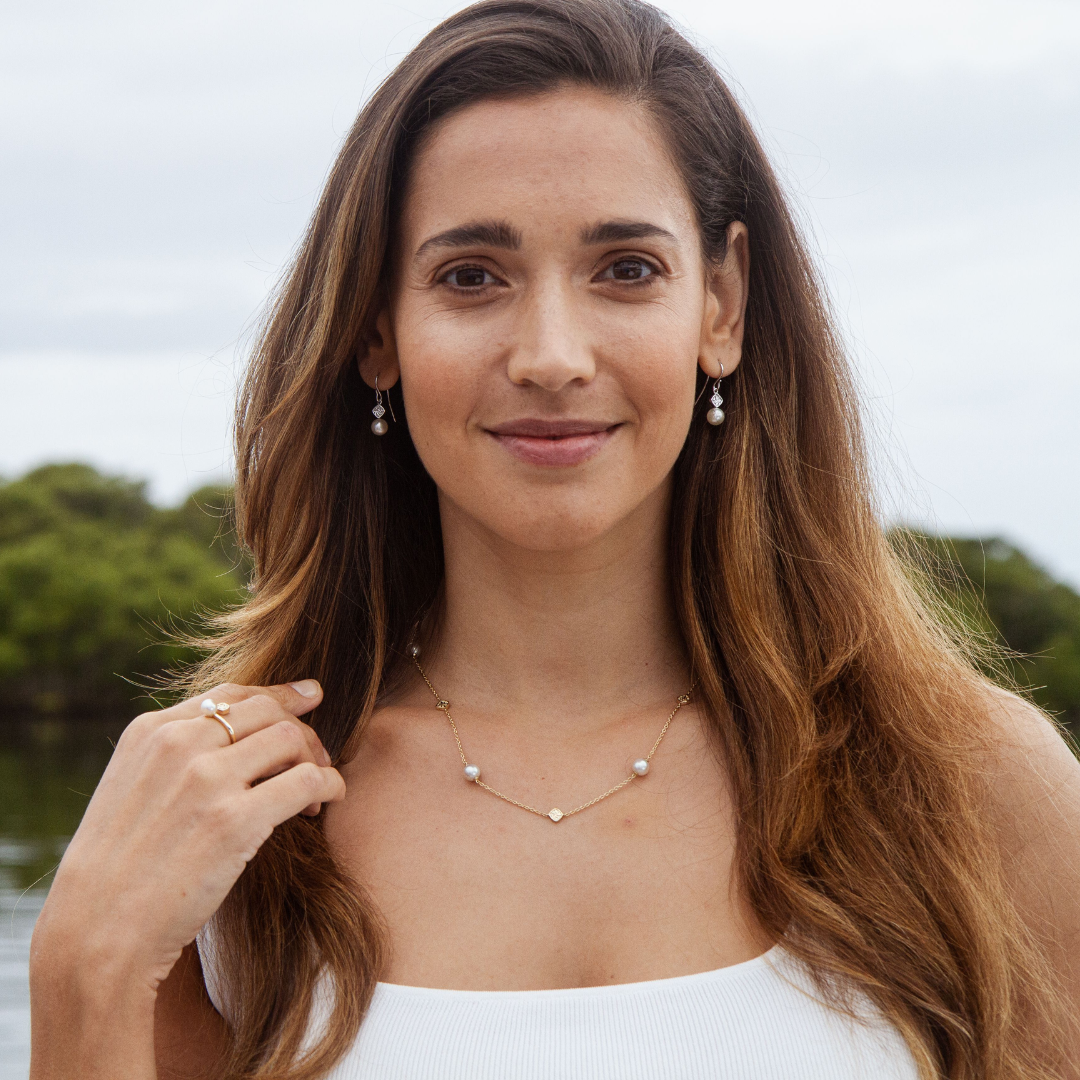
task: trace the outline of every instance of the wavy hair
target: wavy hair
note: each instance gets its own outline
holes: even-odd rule
[[[438,596],[444,568],[436,492],[413,447],[399,388],[392,391],[399,420],[381,440],[367,434],[368,395],[355,359],[385,297],[398,197],[419,140],[450,113],[482,99],[539,93],[570,83],[596,88],[648,110],[664,133],[695,209],[705,258],[722,260],[728,224],[746,222],[751,256],[743,361],[726,383],[730,417],[719,434],[696,415],[675,470],[669,559],[679,624],[738,805],[737,874],[763,926],[806,962],[841,1009],[846,986],[866,993],[903,1034],[926,1080],[1009,1080],[1056,1075],[1052,1047],[1041,1061],[1020,1035],[1031,1014],[1047,1015],[1055,996],[1048,969],[1011,906],[986,814],[979,760],[988,734],[989,693],[966,654],[912,587],[875,514],[855,392],[812,260],[754,130],[715,68],[657,9],[634,0],[484,0],[448,18],[424,38],[370,97],[345,140],[298,254],[271,305],[240,393],[236,424],[238,529],[255,562],[251,599],[222,620],[196,682],[276,683],[315,675],[325,687],[325,701],[309,719],[336,761],[354,755],[364,723],[401,667],[411,629]],[[365,891],[333,862],[318,819],[295,818],[273,832],[217,914],[221,971],[232,1005],[231,1077],[316,1078],[331,1068],[354,1040],[384,960],[384,931]],[[304,1042],[316,981],[325,970],[336,989],[330,1020],[311,1045]]]

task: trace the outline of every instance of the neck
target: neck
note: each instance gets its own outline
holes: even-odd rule
[[[425,670],[442,694],[478,709],[515,717],[521,722],[580,728],[584,724],[603,724],[630,706],[644,707],[674,698],[688,688],[688,665],[675,617],[668,565],[670,490],[667,485],[644,502],[630,518],[583,549],[538,552],[507,544],[445,499],[441,505],[445,560],[445,604],[436,644],[424,661]]]

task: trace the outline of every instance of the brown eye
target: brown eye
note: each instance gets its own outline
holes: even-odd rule
[[[645,261],[638,259],[620,259],[613,263],[605,277],[610,275],[612,279],[619,281],[638,281],[653,275],[654,269]]]
[[[465,289],[474,289],[490,283],[495,279],[482,267],[470,266],[462,266],[454,269],[449,272],[444,280],[454,287]]]

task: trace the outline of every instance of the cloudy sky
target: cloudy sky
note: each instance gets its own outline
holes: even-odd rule
[[[1080,303],[1080,5],[1072,0],[845,2],[838,0],[677,0],[663,5],[711,54],[746,102],[813,237],[864,386],[878,448],[883,497],[893,516],[965,535],[1004,535],[1022,544],[1058,574],[1080,584]],[[419,37],[456,6],[436,2],[183,0],[173,4],[42,0],[2,7],[0,29],[0,473],[10,476],[46,460],[80,459],[150,480],[153,496],[164,503],[227,471],[230,400],[249,328],[307,220],[330,162],[361,101]]]

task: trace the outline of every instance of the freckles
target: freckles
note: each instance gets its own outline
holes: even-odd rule
[[[693,392],[696,377],[698,340],[672,326],[669,333],[652,333],[636,336],[634,340],[626,342],[618,362],[627,390],[662,410],[670,407],[672,402],[680,400],[686,385]]]

